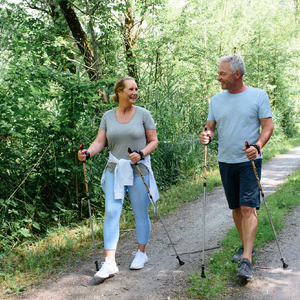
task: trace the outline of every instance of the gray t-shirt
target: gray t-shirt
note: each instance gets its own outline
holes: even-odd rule
[[[133,116],[129,122],[125,123],[121,123],[117,120],[116,113],[116,108],[113,109],[106,112],[105,113],[102,118],[99,129],[106,131],[106,136],[109,148],[113,155],[118,159],[129,159],[128,155],[128,146],[133,150],[141,151],[148,143],[145,131],[149,129],[155,129],[155,125],[152,117],[149,111],[143,108],[137,106]],[[148,174],[148,169],[142,164],[138,164],[143,176],[144,175]],[[114,169],[116,164],[112,163],[108,163],[107,170],[114,174]],[[132,165],[134,176],[139,176],[138,172],[135,165]]]
[[[216,121],[219,141],[218,156],[218,161],[228,163],[239,163],[249,161],[243,149],[246,141],[250,144],[255,144],[259,137],[261,124],[260,119],[272,117],[269,99],[266,92],[260,89],[248,87],[248,89],[241,93],[237,94],[230,94],[227,90],[212,97],[209,106],[209,112],[207,120],[212,121]]]

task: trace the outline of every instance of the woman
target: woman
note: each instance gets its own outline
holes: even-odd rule
[[[158,192],[151,167],[149,154],[157,148],[158,141],[154,122],[151,115],[147,110],[134,105],[138,96],[138,88],[135,80],[131,77],[122,77],[116,82],[112,98],[118,105],[118,107],[106,112],[102,118],[99,131],[97,137],[88,150],[84,149],[77,154],[81,162],[86,160],[87,155],[93,156],[100,152],[107,143],[110,150],[109,159],[103,174],[101,182],[105,195],[104,245],[105,251],[105,261],[102,265],[101,269],[96,273],[94,277],[99,278],[106,278],[119,271],[115,261],[115,256],[119,234],[119,221],[122,209],[125,193],[128,191],[135,218],[136,232],[138,244],[137,252],[129,269],[141,269],[148,260],[145,248],[149,238],[151,225],[148,213],[149,196],[137,169],[135,164],[138,164],[141,172],[147,185],[148,185],[154,201],[158,200]],[[134,149],[133,153],[128,153],[129,146],[132,150]]]

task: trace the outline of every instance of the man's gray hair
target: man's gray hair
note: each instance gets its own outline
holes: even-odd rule
[[[230,67],[233,73],[234,73],[238,70],[240,71],[242,76],[245,74],[245,65],[243,60],[242,57],[236,54],[232,54],[234,55],[230,55],[222,57],[219,59],[219,63],[224,62],[230,62]]]

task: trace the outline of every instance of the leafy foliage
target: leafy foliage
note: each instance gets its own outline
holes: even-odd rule
[[[85,40],[85,52],[71,27],[72,23],[62,11],[62,1],[22,1],[18,4],[11,4],[2,0],[0,10],[0,65],[2,71],[0,75],[0,175],[1,181],[0,194],[0,253],[24,243],[29,243],[43,236],[51,226],[62,224],[70,225],[86,218],[88,213],[81,163],[77,162],[77,153],[80,142],[87,147],[95,138],[103,112],[115,106],[107,99],[117,78],[127,74],[133,65],[140,88],[140,105],[150,110],[156,123],[160,145],[152,156],[152,164],[160,190],[165,190],[171,185],[198,172],[202,165],[201,154],[203,149],[197,137],[205,124],[210,97],[220,91],[216,79],[217,61],[220,56],[238,52],[244,57],[247,69],[245,80],[246,84],[265,89],[269,95],[274,115],[275,130],[273,137],[274,142],[293,136],[298,131],[299,105],[299,33],[295,16],[296,9],[291,2],[263,1],[215,1],[194,0],[183,2],[157,0],[153,1],[94,1],[84,2],[75,0],[69,3],[81,27]],[[106,163],[108,148],[88,162],[87,167],[93,214],[98,218],[103,218],[104,198],[100,183],[101,174]],[[217,141],[213,141],[211,148],[217,150]]]

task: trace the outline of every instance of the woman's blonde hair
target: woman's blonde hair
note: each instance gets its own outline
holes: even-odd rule
[[[112,95],[110,96],[113,101],[117,103],[119,103],[118,94],[119,91],[123,91],[125,87],[125,81],[130,80],[134,80],[134,78],[132,77],[124,77],[126,76],[119,78],[115,84],[114,89],[114,95]]]

